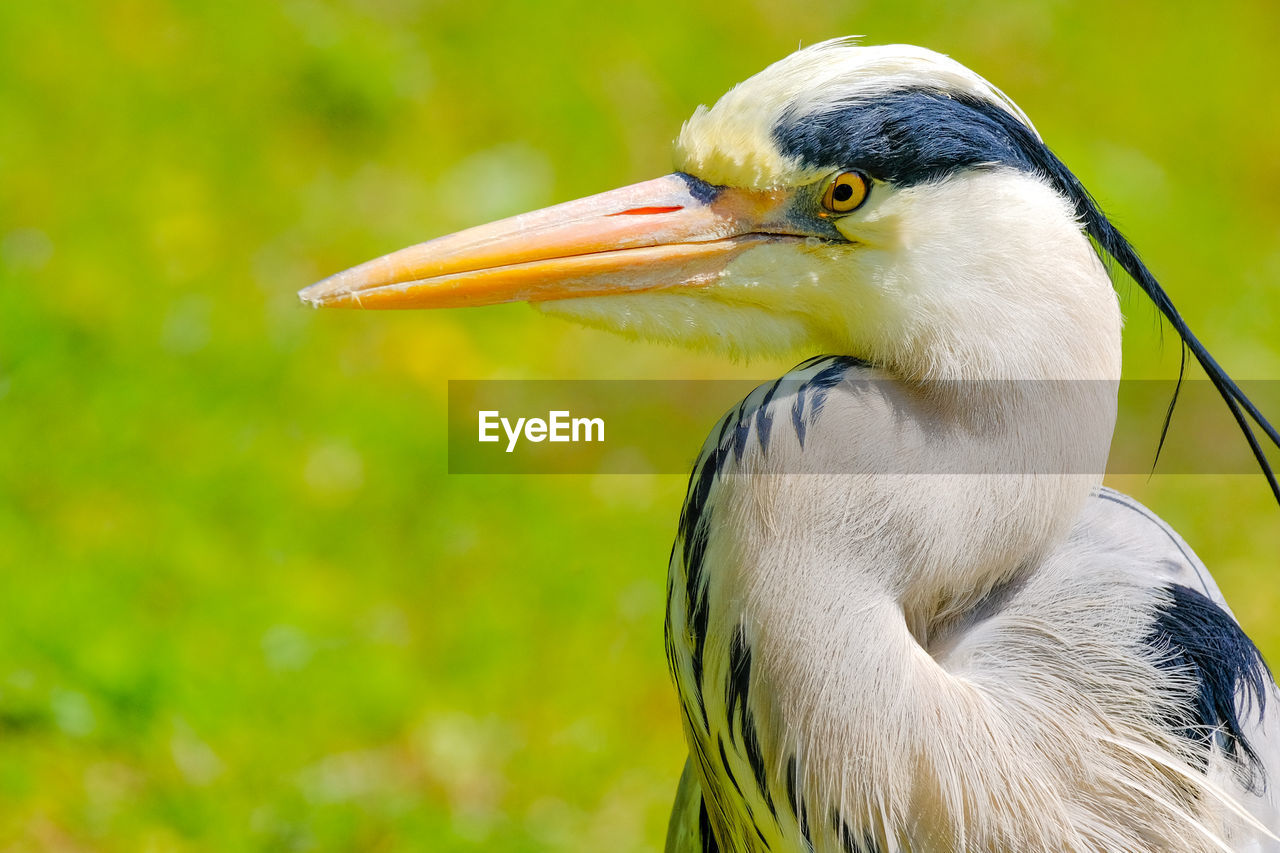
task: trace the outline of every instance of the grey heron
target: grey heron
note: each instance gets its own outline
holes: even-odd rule
[[[1110,255],[1149,295],[1217,386],[1279,497],[1261,442],[1280,437],[1195,337],[1142,261],[1012,101],[973,71],[937,53],[908,46],[863,47],[838,39],[793,53],[694,113],[678,135],[675,174],[418,244],[335,275],[301,292],[313,306],[431,309],[527,300],[546,312],[635,337],[746,354],[824,353],[753,393],[714,429],[694,467],[669,566],[666,643],[690,754],[675,800],[668,851],[1278,851],[1280,747],[1275,684],[1259,652],[1237,624],[1205,567],[1176,533],[1138,502],[1101,486],[1101,467],[1114,425],[1122,316],[1102,255]]]

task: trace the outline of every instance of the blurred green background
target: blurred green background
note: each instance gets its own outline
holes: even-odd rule
[[[980,2],[942,6],[884,2],[463,2],[192,2],[0,3],[0,851],[362,850],[657,850],[684,752],[660,642],[665,565],[684,485],[680,477],[448,477],[444,472],[444,401],[447,378],[771,377],[792,362],[739,365],[570,327],[517,306],[435,314],[315,313],[298,306],[295,289],[356,262],[449,230],[669,171],[669,142],[691,109],[800,45],[843,34],[929,45],[973,66],[1017,100],[1138,245],[1199,334],[1238,377],[1280,377],[1280,101],[1274,43],[1280,20],[1275,3]],[[1119,481],[1178,527],[1213,568],[1247,629],[1280,661],[1279,515],[1259,477],[1153,477]],[[1177,359],[1148,306],[1126,294],[1128,375],[1170,376]]]

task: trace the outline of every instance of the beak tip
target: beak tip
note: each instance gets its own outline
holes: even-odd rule
[[[346,279],[345,273],[338,273],[299,290],[297,295],[302,303],[316,309],[332,306],[344,302],[343,298],[350,295],[352,289]]]
[[[321,294],[312,291],[312,286],[298,291],[298,296],[302,304],[313,309],[318,309],[324,306],[325,300]]]

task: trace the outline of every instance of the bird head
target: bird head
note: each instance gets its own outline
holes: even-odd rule
[[[912,375],[1006,377],[1041,361],[1065,362],[1067,375],[1114,376],[1119,370],[1119,314],[1110,284],[1079,223],[1077,201],[1055,180],[1059,166],[1022,112],[998,90],[962,65],[931,51],[907,46],[863,47],[839,39],[799,51],[739,85],[686,122],[675,145],[675,174],[422,243],[337,274],[301,292],[313,305],[376,308],[441,308],[527,300],[544,311],[637,337],[749,355],[832,352],[856,355]]]
[[[381,308],[447,308],[526,300],[546,312],[634,337],[726,351],[739,356],[832,353],[858,356],[908,380],[1119,378],[1121,314],[1100,255],[1110,255],[1154,301],[1216,384],[1269,474],[1245,416],[1280,444],[1278,434],[1196,339],[1150,271],[1012,101],[977,74],[943,55],[911,46],[864,47],[835,39],[798,51],[730,90],[711,108],[702,107],[684,124],[675,146],[676,173],[431,240],[341,272],[300,292],[314,306]]]

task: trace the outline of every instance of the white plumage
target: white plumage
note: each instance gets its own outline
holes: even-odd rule
[[[1263,828],[1278,826],[1272,788],[1245,793],[1239,767],[1215,752],[1210,775],[1199,772],[1203,745],[1172,730],[1199,686],[1159,665],[1169,651],[1152,641],[1152,626],[1176,583],[1223,602],[1202,564],[1170,529],[1131,499],[1079,478],[998,474],[896,474],[883,456],[870,461],[849,435],[900,435],[892,441],[869,440],[873,450],[944,452],[960,447],[907,388],[871,368],[820,361],[793,373],[772,403],[777,421],[788,419],[797,392],[824,370],[840,369],[819,415],[808,422],[803,450],[791,430],[778,429],[761,453],[754,400],[728,417],[750,429],[740,460],[730,450],[703,502],[707,533],[701,586],[709,607],[700,677],[695,680],[686,548],[678,541],[672,558],[667,632],[694,757],[675,808],[667,850],[707,850],[697,830],[703,796],[724,850],[904,851],[973,850],[1172,851],[1278,849]],[[1272,715],[1264,727],[1246,690],[1248,732],[1268,778],[1280,771],[1280,743]],[[722,687],[741,680],[744,656],[751,689],[742,697],[755,734],[748,733]],[[733,441],[732,427],[715,433],[698,466],[712,464],[721,434]],[[756,748],[766,784],[758,783],[751,750]],[[1277,699],[1268,678],[1265,699]]]
[[[668,832],[668,851],[1109,851],[1280,851],[1275,774],[1280,773],[1275,683],[1202,565],[1177,535],[1139,504],[1100,485],[1115,416],[1122,318],[1099,251],[1112,255],[1153,299],[1215,382],[1271,477],[1252,430],[1280,439],[1193,335],[1148,270],[1011,100],[974,73],[937,53],[906,46],[863,48],[841,40],[806,49],[770,67],[690,118],[676,143],[678,174],[421,244],[338,275],[303,292],[314,305],[445,307],[527,299],[545,311],[632,336],[736,353],[827,353],[751,394],[713,430],[692,474],[668,577],[667,646],[691,751]]]

